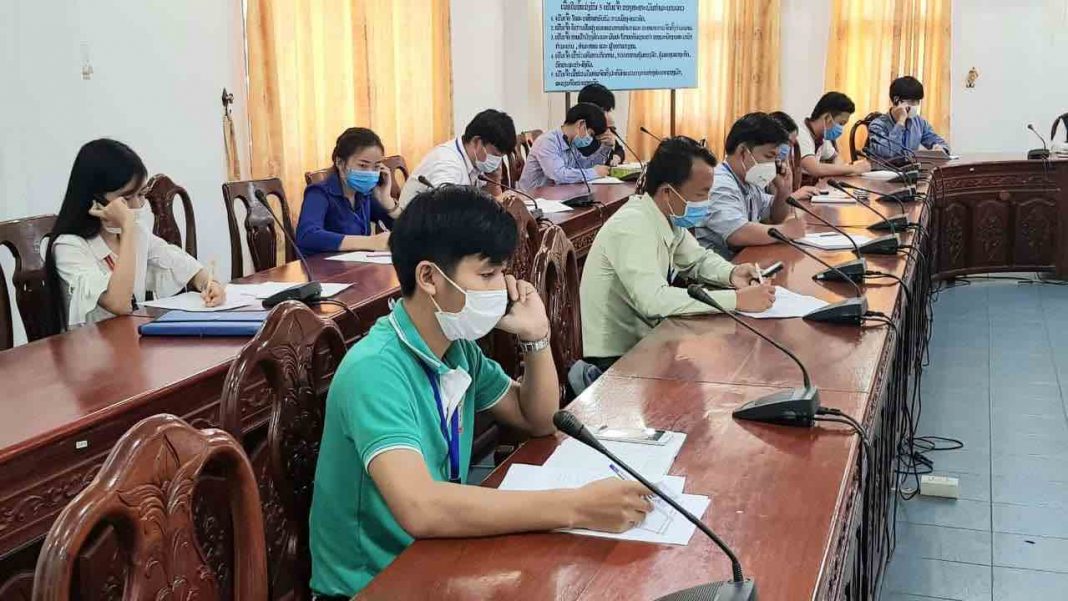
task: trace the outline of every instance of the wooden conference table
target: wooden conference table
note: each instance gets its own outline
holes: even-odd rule
[[[829,428],[803,431],[739,425],[729,419],[728,409],[761,389],[794,384],[792,366],[722,318],[666,322],[573,406],[590,422],[637,423],[687,430],[691,436],[675,467],[689,477],[687,489],[712,495],[708,519],[737,549],[765,595],[782,590],[815,590],[816,583],[827,581],[843,548],[832,536],[850,516],[850,477],[855,449],[852,437]],[[183,416],[199,426],[218,425],[218,399],[225,373],[245,340],[138,339],[136,327],[148,317],[130,315],[0,353],[0,581],[0,599],[27,597],[40,541],[60,509],[89,482],[117,438],[141,418],[164,411]],[[366,592],[372,598],[503,598],[523,594],[530,598],[599,598],[617,588],[622,598],[642,598],[724,574],[722,559],[701,539],[686,547],[664,549],[559,535],[532,535],[475,541],[421,542],[400,557]],[[871,407],[874,382],[889,379],[875,358],[889,351],[886,331],[880,327],[863,333],[791,320],[757,324],[799,351],[823,391],[823,403],[859,415]],[[1027,259],[1060,271],[1066,267],[1065,200],[1046,180],[1068,190],[1068,171],[1062,161],[1043,171],[1038,163],[974,163],[975,168],[1005,175],[964,178],[955,203],[965,239],[989,240],[976,216],[1005,204],[1017,209],[1053,211],[1051,242]],[[312,268],[318,280],[354,283],[338,297],[358,318],[327,305],[319,310],[337,320],[349,340],[366,330],[399,290],[391,267],[312,259]],[[548,216],[568,233],[580,254],[585,254],[601,223],[622,204],[631,186],[597,186],[601,207]],[[807,280],[816,264],[783,248],[769,247],[745,252],[739,259],[765,262],[782,255],[787,266],[779,283],[801,292],[833,300],[842,287],[822,288]],[[987,271],[1012,265],[1014,254],[995,266],[981,242],[947,245],[947,255],[968,269]],[[304,281],[300,266],[294,262],[244,279],[248,281]],[[525,444],[514,459],[536,463],[551,452],[553,438]],[[897,286],[868,287],[873,308],[894,308]],[[825,210],[849,224],[869,223],[872,217],[851,207]],[[263,427],[267,407],[250,404],[246,429]],[[559,199],[575,195],[577,186],[539,190],[538,196]],[[880,268],[906,273],[906,263],[886,260]],[[742,512],[736,521],[723,518],[733,506]],[[943,170],[968,169],[966,161]],[[1016,249],[1018,236],[1004,243]]]
[[[863,482],[858,469],[859,444],[851,431],[834,423],[803,430],[734,420],[729,413],[745,401],[801,382],[797,368],[787,357],[725,317],[666,320],[568,407],[590,426],[649,427],[687,432],[688,439],[670,473],[687,476],[686,492],[709,495],[712,503],[702,518],[733,547],[764,600],[869,599],[892,549],[892,482],[897,442],[907,429],[902,417],[927,338],[927,301],[930,278],[981,272],[1028,269],[1068,273],[1068,161],[1044,164],[1001,157],[973,157],[942,165],[928,187],[934,211],[918,203],[908,207],[910,220],[928,225],[929,239],[909,233],[902,238],[936,261],[869,256],[869,268],[892,273],[908,283],[909,293],[893,281],[865,285],[869,308],[889,315],[897,331],[877,324],[859,328],[786,320],[750,320],[756,328],[793,350],[810,371],[824,406],[838,408],[862,421],[876,441]],[[529,534],[476,539],[417,541],[357,596],[362,599],[651,599],[679,589],[730,577],[730,563],[710,541],[697,531],[687,546],[664,546],[558,534]],[[833,302],[853,294],[848,284],[817,285],[810,277],[824,267],[783,245],[745,249],[734,262],[786,263],[777,284]],[[511,463],[543,463],[564,436],[530,440],[492,474],[485,485],[497,486]],[[814,209],[834,223],[865,226],[878,218],[858,206],[820,206]],[[885,190],[899,187],[848,177],[855,184]],[[851,258],[851,253],[820,253],[831,264]],[[883,212],[896,213],[895,205],[876,203]]]

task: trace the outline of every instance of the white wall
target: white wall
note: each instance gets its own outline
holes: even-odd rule
[[[505,21],[505,3],[498,0],[451,0],[450,5],[454,130],[457,136],[461,134],[469,121],[479,112],[488,108],[505,110],[505,37],[503,25]]]
[[[781,0],[780,29],[780,85],[783,110],[797,120],[807,117],[818,99],[824,93],[825,59],[828,40],[828,28],[831,4],[829,0]]]

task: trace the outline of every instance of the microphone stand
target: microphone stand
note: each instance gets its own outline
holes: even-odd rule
[[[890,219],[885,215],[860,199],[835,180],[828,180],[828,185],[842,192],[853,199],[859,204],[879,217],[881,221],[866,227],[872,231],[888,231],[892,234],[896,234],[899,228],[903,229],[907,227],[909,223],[906,215],[897,215]]]
[[[868,310],[866,299],[857,281],[850,277],[787,237],[775,228],[768,229],[768,235],[777,240],[784,243],[828,268],[831,272],[836,272],[838,281],[846,281],[853,287],[856,293],[856,297],[848,298],[813,311],[805,315],[803,319],[810,321],[847,324],[860,326]],[[860,281],[863,282],[864,275],[860,274]],[[813,279],[820,280],[817,274]]]
[[[811,383],[809,374],[803,363],[789,350],[779,343],[758,331],[740,318],[735,312],[727,310],[708,294],[700,284],[691,284],[687,290],[691,298],[716,309],[755,335],[767,342],[792,359],[801,371],[803,379],[802,387],[777,392],[749,401],[734,411],[732,416],[741,419],[792,426],[811,427],[820,408],[819,389]]]
[[[291,286],[272,295],[262,301],[263,307],[269,309],[287,300],[294,300],[311,305],[321,300],[322,286],[313,276],[305,257],[281,221],[273,211],[262,191],[256,190],[253,197],[263,206],[282,232],[284,238],[292,247],[301,265],[308,282]]]
[[[533,208],[530,212],[533,217],[537,220],[541,220],[545,217],[542,210],[538,204],[537,199],[527,193],[517,189],[502,182],[496,182],[487,178],[483,174],[479,174],[478,179],[485,182],[496,184],[508,190],[516,193],[531,200],[533,204]]]
[[[786,201],[788,205],[799,209],[846,238],[854,246],[854,254],[859,258],[864,254],[896,255],[899,243],[897,237],[893,235],[884,235],[859,246],[849,235],[838,226],[830,222],[792,197],[788,197]],[[866,262],[862,259],[860,260],[838,265],[838,269],[847,273],[853,273],[859,269],[867,270]],[[825,279],[834,279],[832,276]]]
[[[586,195],[580,195],[563,201],[564,204],[573,208],[577,208],[589,206],[594,203],[594,196],[593,191],[585,174],[585,170],[580,166],[578,155],[570,141],[564,135],[564,139],[567,144],[572,157],[575,161],[575,167],[579,172],[587,191]]]

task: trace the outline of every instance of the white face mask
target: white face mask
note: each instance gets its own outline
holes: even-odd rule
[[[137,224],[149,232],[153,231],[155,223],[155,217],[146,200],[139,209],[132,209],[135,214]]]
[[[486,153],[486,158],[480,161],[476,161],[476,168],[484,174],[488,174],[496,172],[500,167],[503,161],[503,157],[491,154],[483,146],[483,148]]]
[[[462,340],[476,341],[494,329],[507,310],[508,294],[506,289],[483,291],[466,291],[455,283],[439,268],[435,266],[446,280],[465,295],[465,302],[461,311],[455,313],[443,311],[432,296],[431,299],[436,308],[435,316],[446,338],[451,341]]]
[[[910,116],[919,116],[921,112],[921,106],[919,105],[914,105],[909,107],[909,112]]]
[[[766,188],[776,176],[776,167],[774,162],[768,162],[762,163],[758,162],[748,169],[745,176],[745,182],[763,189]],[[755,162],[755,157],[752,158]]]

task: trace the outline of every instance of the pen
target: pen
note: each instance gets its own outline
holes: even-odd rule
[[[609,467],[614,474],[621,480],[630,480],[617,466],[613,464],[609,464]]]
[[[765,284],[761,266],[760,266],[759,263],[755,264],[757,270],[758,282],[761,285]]]

